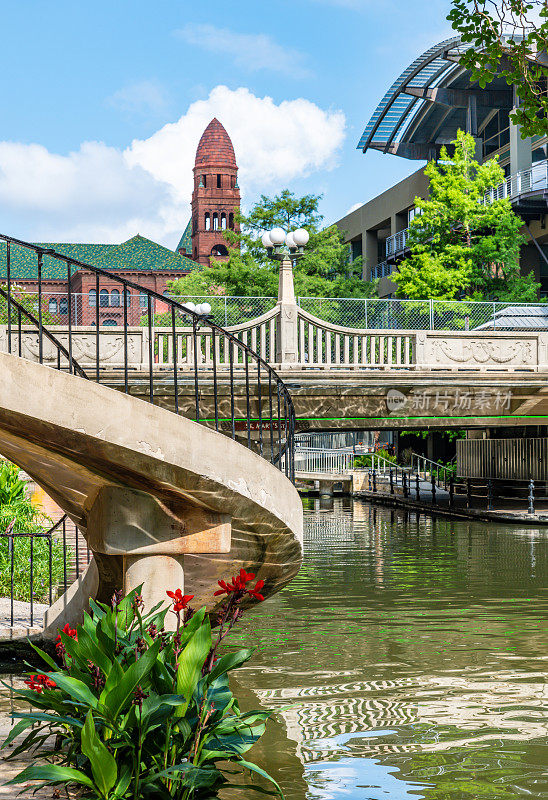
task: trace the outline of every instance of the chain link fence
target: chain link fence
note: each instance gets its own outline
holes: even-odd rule
[[[528,304],[501,302],[491,302],[383,299],[373,298],[325,298],[299,297],[296,302],[305,311],[333,324],[352,328],[390,330],[406,329],[411,330],[548,330],[548,303]]]
[[[297,303],[302,309],[326,322],[349,328],[376,330],[524,330],[538,331],[548,330],[548,303],[541,302],[534,304],[493,302],[344,298],[297,297]],[[43,293],[41,300],[41,316],[44,325],[68,325],[70,316],[71,325],[94,325],[98,305],[100,326],[123,326],[125,317],[131,327],[147,324],[149,312],[157,326],[172,326],[167,303],[153,298],[149,309],[149,298],[145,293],[131,292],[124,298],[117,289],[100,289],[98,301],[93,290],[87,293]],[[224,327],[243,324],[270,311],[277,302],[275,297],[197,296],[172,296],[180,303],[209,303],[214,321]],[[39,298],[36,293],[22,289],[12,295],[28,312],[38,317]],[[7,300],[0,295],[0,324],[8,324]],[[187,326],[189,321],[183,313],[176,313],[176,325]],[[18,325],[17,312],[11,308],[10,325]]]

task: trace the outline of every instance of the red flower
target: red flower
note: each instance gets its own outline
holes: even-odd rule
[[[177,589],[175,592],[167,591],[166,593],[173,601],[173,612],[178,613],[187,608],[188,604],[194,597],[194,595],[182,595],[181,589]]]
[[[69,624],[67,623],[62,630],[62,633],[64,633],[71,638],[75,639],[76,642],[78,639],[77,633],[76,629],[71,629]],[[57,642],[62,642],[61,637],[62,636],[58,635],[56,641]]]
[[[264,580],[259,580],[256,584],[254,589],[247,590],[247,593],[254,598],[259,601],[264,601],[264,595],[260,594],[260,590],[264,587]]]
[[[29,686],[30,689],[40,694],[44,688],[52,689],[57,687],[57,684],[51,679],[47,676],[43,674],[31,674],[29,680],[25,680],[24,683]]]
[[[255,578],[255,573],[248,573],[242,568],[236,577],[232,577],[230,584],[222,580],[217,581],[220,589],[214,592],[214,596],[234,593],[240,600],[246,593],[256,599],[261,601],[265,599],[258,591],[263,588],[264,584],[263,580],[258,581],[254,589],[247,589],[245,585]]]

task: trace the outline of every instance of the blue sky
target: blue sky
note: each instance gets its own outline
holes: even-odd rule
[[[419,53],[451,32],[445,18],[451,0],[279,0],[269,3],[244,0],[195,2],[180,0],[94,0],[93,4],[63,0],[3,0],[0,83],[3,109],[0,137],[0,210],[3,232],[36,240],[119,241],[139,232],[173,247],[189,215],[190,172],[199,133],[215,114],[228,128],[237,151],[244,202],[249,206],[261,192],[271,194],[287,186],[298,193],[323,193],[321,208],[328,222],[337,219],[357,203],[364,202],[420,166],[417,162],[355,150],[357,142],[374,108],[393,79]]]

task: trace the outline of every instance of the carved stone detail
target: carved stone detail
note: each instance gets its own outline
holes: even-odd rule
[[[533,365],[537,364],[536,342],[530,339],[520,339],[516,340],[495,338],[461,339],[444,339],[436,337],[428,341],[425,356],[425,363],[440,364],[480,364]]]

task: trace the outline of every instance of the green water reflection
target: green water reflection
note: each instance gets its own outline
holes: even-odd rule
[[[277,722],[253,755],[281,782],[288,799],[395,800],[408,797],[441,800],[548,798],[548,735],[546,707],[548,531],[443,520],[374,508],[361,502],[336,501],[331,509],[321,509],[315,500],[306,510],[305,559],[300,574],[285,590],[248,616],[233,641],[237,645],[259,645],[252,663],[238,674],[243,702],[277,708]]]

